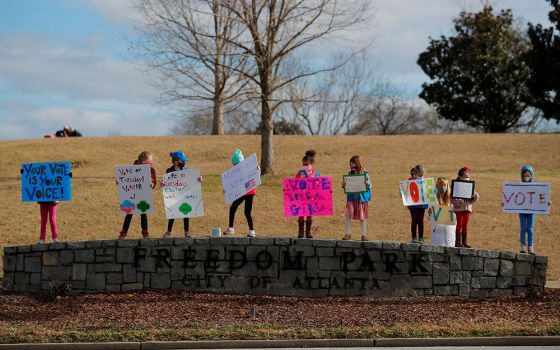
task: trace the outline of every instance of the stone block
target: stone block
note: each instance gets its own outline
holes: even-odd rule
[[[258,246],[269,246],[274,245],[274,241],[275,239],[271,237],[258,237],[256,238],[251,240],[250,243],[251,245]],[[211,239],[211,246],[212,244],[212,237]]]
[[[433,266],[433,284],[447,284],[449,283],[450,275],[449,265],[448,264],[440,263],[434,263]]]
[[[64,266],[69,265],[74,261],[74,251],[70,250],[62,250],[64,251],[60,251],[60,253],[58,259],[59,264]]]
[[[116,262],[119,263],[134,263],[135,261],[135,251],[133,247],[124,247],[122,248],[117,248],[116,253]]]
[[[498,277],[496,283],[497,288],[502,288],[500,289],[509,288],[512,286],[512,278],[510,277]]]
[[[517,261],[526,262],[530,263],[534,262],[535,258],[535,256],[530,254],[524,254],[521,253],[517,254]]]
[[[514,274],[514,264],[512,261],[508,260],[500,259],[500,266],[499,275],[502,276],[513,276]]]
[[[3,258],[3,268],[5,273],[10,272],[15,272],[16,270],[16,255],[6,255],[6,252]]]
[[[401,243],[391,242],[383,242],[382,247],[383,250],[400,250]]]
[[[84,241],[78,241],[76,242],[66,242],[66,245],[68,249],[75,250],[85,249],[86,247],[86,242]]]
[[[496,282],[497,278],[495,277],[473,277],[471,280],[471,287],[477,289],[475,288],[488,289],[492,289],[496,288]]]
[[[110,263],[102,263],[94,265],[94,272],[121,272],[122,270],[122,264]]]
[[[24,254],[17,254],[16,257],[16,272],[23,272],[24,270]]]
[[[440,246],[426,245],[421,245],[420,251],[430,253],[443,254],[441,255],[445,254],[445,247]]]
[[[88,290],[92,290],[101,291],[105,290],[105,281],[106,281],[104,273],[98,273],[96,274],[87,274],[86,279],[86,287]]]
[[[9,254],[16,254],[17,252],[17,246],[5,246],[3,250],[5,256]]]
[[[46,244],[34,244],[30,246],[32,247],[31,248],[32,252],[43,252],[48,251],[48,245]]]
[[[458,296],[462,297],[467,298],[470,296],[470,290],[471,292],[470,284],[459,284],[458,287]]]
[[[477,254],[477,249],[467,248],[459,248],[459,250],[458,254],[461,256],[476,256]]]
[[[107,285],[112,284],[119,284],[119,285],[123,283],[123,275],[120,273],[107,273],[106,276],[106,283]]]
[[[412,288],[415,289],[422,289],[431,288],[433,287],[432,280],[432,276],[413,276],[412,279]]]
[[[316,249],[316,256],[321,257],[330,257],[334,256],[334,247],[331,248],[327,247],[319,247],[317,248]]]
[[[535,262],[538,264],[547,264],[548,262],[548,257],[546,256],[536,256],[535,258]]]
[[[483,270],[484,264],[483,266],[484,259],[480,257],[470,256],[464,256],[462,259],[462,270]]]
[[[159,245],[158,240],[156,239],[140,239],[139,242],[139,246],[142,247],[154,247]]]
[[[105,292],[110,293],[117,293],[121,291],[121,285],[119,284],[107,284],[105,288]]]
[[[193,245],[194,242],[194,238],[190,237],[179,237],[174,239],[174,245],[180,247],[185,247]],[[226,243],[223,244],[230,244],[226,241],[232,237],[222,237],[222,240],[225,240]]]
[[[440,286],[434,286],[433,291],[433,295],[442,296],[455,296],[459,295],[459,289],[457,285],[442,285]]]
[[[54,242],[56,243],[52,243],[48,244],[48,247],[49,251],[52,250],[62,250],[66,249],[66,243],[64,242]]]
[[[122,285],[122,292],[128,292],[138,290],[142,290],[144,287],[143,283],[126,283]]]
[[[41,274],[42,274],[42,280],[63,281],[69,281],[71,278],[71,267],[65,266],[43,266]]]
[[[100,240],[95,240],[91,241],[87,241],[86,244],[86,248],[91,249],[95,249],[102,248],[103,246],[103,242]]]
[[[17,253],[21,254],[30,253],[31,251],[31,246],[29,245],[19,245],[21,246],[17,246]]]
[[[515,275],[531,275],[532,271],[532,264],[528,262],[515,261]]]
[[[395,289],[401,289],[412,290],[412,284],[411,286],[412,278],[413,277],[406,275],[392,275],[390,279],[390,283],[392,288]]]
[[[282,246],[290,246],[291,244],[291,238],[275,238],[275,245]]]
[[[500,254],[500,252],[493,250],[482,249],[478,249],[477,252],[477,256],[485,258],[499,258]]]
[[[449,283],[452,284],[470,284],[472,275],[471,276],[471,271],[451,271],[450,274],[450,279]]]
[[[135,247],[139,246],[139,239],[120,239],[122,240],[118,240],[117,243],[116,247]]]
[[[54,266],[58,265],[58,251],[47,251],[49,252],[44,252],[42,258],[42,262],[43,266]]]
[[[495,258],[485,258],[484,261],[484,275],[487,276],[497,276],[499,272],[500,266],[500,260]]]
[[[450,270],[454,271],[463,269],[462,268],[462,258],[459,256],[450,256],[449,259],[450,266]]]
[[[86,279],[87,271],[87,264],[75,263],[72,267],[72,280],[75,280],[82,281]]]
[[[104,248],[112,248],[117,246],[119,240],[117,239],[111,239],[107,240],[101,240],[102,246]]]
[[[337,240],[331,239],[313,239],[312,242],[312,246],[316,247],[327,248],[334,248],[336,245]]]
[[[500,258],[503,259],[507,259],[512,260],[516,259],[517,254],[514,252],[500,252]]]
[[[122,273],[123,277],[123,283],[133,283],[137,282],[137,271],[135,267],[131,264],[124,264],[122,265],[123,271]]]
[[[29,276],[29,282],[31,285],[35,285],[40,286],[41,284],[41,273],[30,273]]]
[[[405,251],[416,251],[414,252],[420,251],[420,247],[422,247],[418,244],[408,243],[404,243],[402,244],[401,245],[401,249]]]
[[[93,263],[94,261],[94,251],[90,249],[86,250],[78,250],[74,251],[74,261],[80,263]]]

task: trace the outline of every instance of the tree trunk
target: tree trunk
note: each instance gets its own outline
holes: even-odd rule
[[[224,135],[224,105],[223,100],[220,96],[216,96],[214,100],[213,112],[213,116],[212,135]]]
[[[270,102],[270,93],[267,88],[263,88],[261,98],[261,154],[261,174],[264,175],[269,173],[273,174],[274,153],[273,144],[273,132],[274,126],[272,108]]]

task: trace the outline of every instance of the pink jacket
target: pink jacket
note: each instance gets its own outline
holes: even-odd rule
[[[474,196],[471,200],[463,199],[452,199],[452,203],[454,212],[456,212],[467,211],[472,213],[472,204],[478,200],[480,195],[476,192],[474,192]]]

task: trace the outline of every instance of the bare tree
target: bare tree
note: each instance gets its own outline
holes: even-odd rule
[[[350,28],[363,20],[368,11],[369,1],[365,0],[340,1],[331,0],[221,0],[221,4],[230,12],[232,17],[246,29],[246,35],[230,41],[251,58],[253,70],[249,71],[245,70],[245,76],[257,86],[260,94],[261,126],[261,149],[262,153],[261,166],[263,174],[273,172],[274,157],[273,140],[274,120],[273,115],[275,110],[285,99],[275,99],[275,95],[295,81],[322,72],[337,68],[338,67],[317,67],[291,75],[285,75],[283,71],[288,60],[298,49],[321,39],[325,39]]]
[[[148,67],[158,73],[155,84],[164,89],[165,102],[191,101],[190,107],[199,110],[192,114],[198,121],[210,102],[213,108],[212,134],[224,134],[224,107],[229,103],[237,101],[247,83],[246,78],[238,74],[247,62],[246,56],[240,54],[238,46],[231,44],[242,35],[244,30],[220,3],[220,0],[137,0],[136,7],[143,20],[137,27],[140,34],[133,45]],[[197,108],[196,102],[201,103]]]

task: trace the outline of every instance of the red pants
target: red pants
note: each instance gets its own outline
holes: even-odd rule
[[[456,232],[458,233],[462,233],[467,234],[467,229],[468,223],[470,216],[471,213],[468,211],[457,211],[459,212],[455,212],[456,216],[457,225],[456,228]]]
[[[56,218],[56,209],[57,203],[39,203],[40,205],[41,222],[40,231],[40,240],[45,240],[46,236],[47,219],[50,223],[53,240],[54,239],[58,238],[58,232]]]

